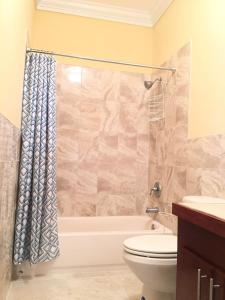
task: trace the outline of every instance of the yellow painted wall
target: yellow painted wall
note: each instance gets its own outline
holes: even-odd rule
[[[22,92],[24,71],[25,53],[27,38],[31,31],[33,12],[34,14],[34,4],[33,0],[0,0],[0,85],[1,89],[0,96],[0,112],[10,120],[14,124],[19,127],[20,126],[21,114]]]
[[[202,136],[212,134],[225,133],[225,0],[174,0],[173,3],[154,28],[154,58],[153,60],[155,64],[160,64],[165,61],[179,49],[183,45],[188,41],[192,39],[192,88],[190,104],[189,125],[189,137]]]
[[[74,54],[73,53],[84,56],[93,56],[99,58],[105,58],[117,60],[123,60],[137,63],[152,64],[152,53],[153,49],[152,40],[152,29],[140,26],[137,26],[114,22],[57,13],[42,11],[38,10],[35,15],[31,44],[33,48],[43,49]],[[139,71],[143,72],[143,69],[106,64],[71,60],[67,62],[76,64],[115,69],[134,71]],[[145,71],[150,71],[145,69]]]
[[[225,98],[224,94],[225,80],[225,0],[175,0],[153,29],[139,26],[56,13],[37,11],[33,15],[33,0],[0,0],[0,80],[1,84],[0,105],[0,112],[15,124],[20,126],[22,89],[24,65],[25,46],[27,37],[27,31],[31,32],[32,16],[34,17],[30,46],[36,48],[96,57],[118,60],[124,60],[138,63],[159,65],[165,61],[187,42],[192,40],[193,51],[192,72],[192,87],[190,103],[189,126],[189,136],[192,137],[225,132]],[[150,70],[97,63],[66,60],[75,64],[139,72],[149,72]]]

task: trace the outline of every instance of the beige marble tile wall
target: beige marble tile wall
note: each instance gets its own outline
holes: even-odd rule
[[[172,202],[177,202],[181,201],[184,195],[205,195],[210,196],[225,197],[225,135],[215,135],[192,139],[188,139],[188,103],[190,87],[191,53],[191,45],[187,44],[169,61],[165,65],[173,65],[177,67],[177,71],[174,75],[162,73],[155,74],[156,77],[161,76],[167,85],[164,87],[165,103],[165,118],[159,121],[150,122],[150,153],[149,178],[150,186],[153,186],[155,181],[161,181],[163,188],[161,199],[150,197],[150,205],[159,205],[159,207],[169,214],[161,215],[157,218],[164,224],[174,229],[176,228],[176,218],[171,215]],[[151,90],[149,95],[150,99],[157,93],[162,96],[162,91],[157,85]],[[204,107],[202,112],[204,114]]]
[[[141,214],[147,205],[148,179],[149,139],[148,106],[144,84],[144,75],[115,72],[88,68],[80,68],[75,66],[58,64],[57,77],[57,196],[60,216],[130,215]]]
[[[19,149],[20,131],[13,125],[4,117],[0,113],[0,300],[5,300],[6,296],[10,283],[11,279],[12,257],[13,234],[14,228],[14,216],[16,200],[17,183],[18,171]]]

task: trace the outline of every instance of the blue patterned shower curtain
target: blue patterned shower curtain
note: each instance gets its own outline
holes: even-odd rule
[[[58,256],[59,252],[58,240],[57,223],[56,194],[56,120],[55,82],[56,64],[55,60],[52,56],[36,53],[28,53],[26,59],[23,100],[22,117],[22,143],[20,165],[18,199],[16,215],[14,250],[14,263],[19,264],[25,261],[28,261],[33,264],[42,262],[46,262]]]

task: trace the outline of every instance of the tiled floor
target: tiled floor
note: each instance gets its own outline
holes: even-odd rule
[[[140,300],[141,284],[139,281],[126,266],[105,266],[103,267],[94,267],[70,269],[51,271],[48,275],[26,280],[21,279],[13,282],[7,300],[61,300],[98,300]]]

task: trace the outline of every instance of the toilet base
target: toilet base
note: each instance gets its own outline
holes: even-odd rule
[[[151,289],[150,289],[148,285],[143,285],[142,296],[140,299],[141,300],[176,300],[176,298],[175,294],[171,293],[165,293],[158,291],[154,291]]]

